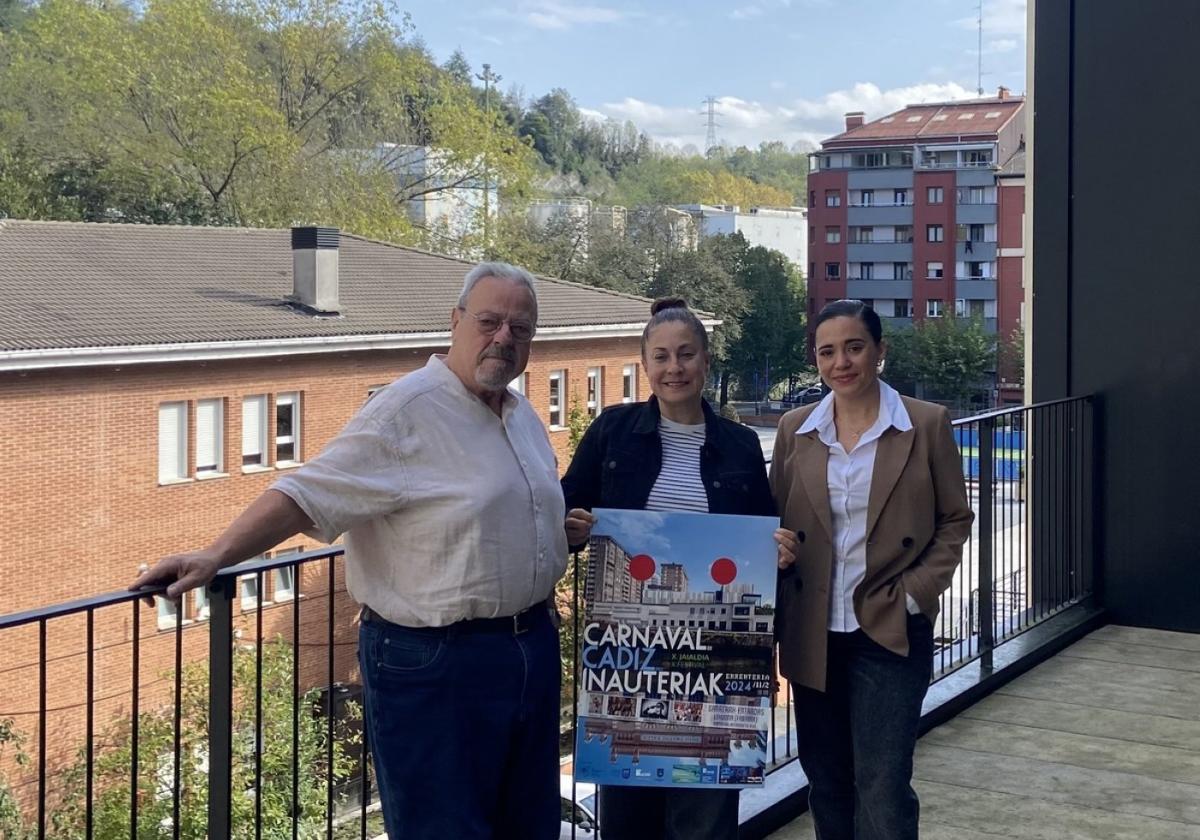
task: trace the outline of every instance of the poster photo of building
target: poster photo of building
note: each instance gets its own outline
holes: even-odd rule
[[[739,787],[761,784],[765,772],[771,691],[777,549],[772,534],[779,524],[777,518],[596,509],[584,582],[584,618],[580,656],[576,775],[580,781],[619,785],[708,787]]]

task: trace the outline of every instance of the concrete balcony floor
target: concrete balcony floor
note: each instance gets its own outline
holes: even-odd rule
[[[994,840],[1001,837],[1034,840],[1194,840],[1200,836],[1200,636],[1109,625],[1094,632],[921,738],[916,754],[915,787],[922,800],[921,836],[927,840]],[[809,840],[815,836],[809,813],[769,836],[773,840]]]

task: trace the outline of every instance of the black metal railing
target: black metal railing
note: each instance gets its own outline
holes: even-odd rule
[[[341,546],[248,562],[222,571],[207,589],[203,606],[188,598],[174,611],[159,609],[157,627],[148,626],[141,593],[117,592],[0,617],[0,644],[7,650],[31,649],[34,655],[0,670],[0,681],[24,688],[0,693],[0,698],[37,696],[32,708],[0,708],[0,834],[17,838],[294,838],[364,839],[382,833],[357,690],[356,609],[345,589]],[[976,520],[961,569],[941,599],[934,667],[935,681],[975,661],[990,670],[994,648],[1083,599],[1092,593],[1093,401],[1077,398],[995,411],[953,423]],[[796,757],[790,687],[784,680],[772,710],[768,752],[772,770]],[[578,640],[580,581],[577,557],[567,578],[575,610],[563,630]]]

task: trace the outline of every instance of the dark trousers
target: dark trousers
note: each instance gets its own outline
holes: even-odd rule
[[[560,827],[558,733],[560,678],[558,636],[546,610],[538,610],[528,630],[516,635],[511,628],[466,633],[459,624],[444,628],[404,628],[372,617],[361,624],[359,653],[364,685],[366,727],[388,836],[392,840],[558,840]]]
[[[809,801],[818,840],[917,840],[920,802],[911,785],[913,759],[920,713],[932,671],[932,624],[924,615],[908,616],[909,655],[903,658],[872,641],[861,629],[851,633],[829,633],[827,684],[825,693],[793,684],[799,758],[810,784]]]
[[[604,840],[736,840],[738,835],[738,790],[701,790],[613,786],[600,786],[599,802],[600,837]]]

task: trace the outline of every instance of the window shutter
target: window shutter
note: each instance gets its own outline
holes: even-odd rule
[[[242,450],[244,463],[262,463],[263,446],[264,398],[260,396],[254,396],[243,399],[242,432]]]
[[[159,465],[158,476],[161,483],[185,477],[186,471],[186,402],[162,403],[159,408]]]
[[[197,424],[196,463],[197,471],[219,471],[221,467],[220,460],[220,401],[213,399],[199,401],[197,405]]]

